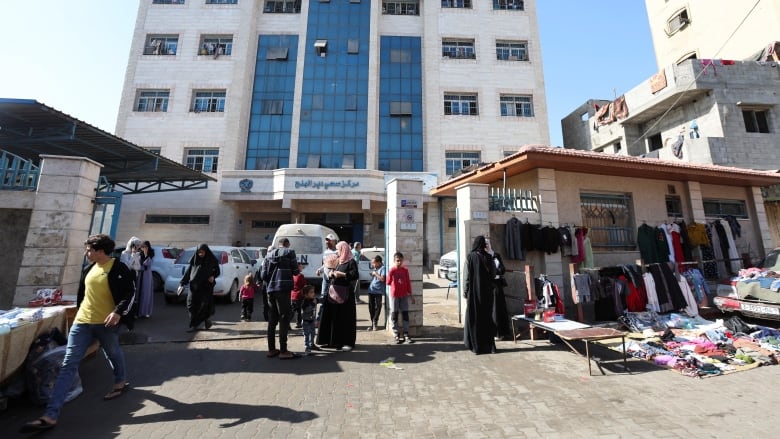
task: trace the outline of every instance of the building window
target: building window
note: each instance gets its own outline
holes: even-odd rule
[[[318,154],[309,154],[307,158],[307,162],[306,167],[309,168],[320,168],[321,161],[320,160],[320,155]]]
[[[683,9],[676,12],[667,22],[666,31],[667,35],[671,36],[679,31],[689,24],[690,22],[687,9]]]
[[[184,4],[185,2],[185,0],[153,0],[152,4]]]
[[[273,170],[278,168],[278,158],[258,158],[257,160],[256,169],[261,170]]]
[[[301,0],[273,1],[270,0],[265,2],[264,13],[300,13],[301,5]]]
[[[217,172],[218,166],[218,161],[219,149],[190,149],[186,151],[186,161],[185,165],[190,168],[205,173],[212,173]]]
[[[634,230],[634,223],[631,211],[631,194],[625,194],[581,193],[580,197],[581,207],[581,214],[583,225],[588,228],[588,236],[593,247],[635,247]]]
[[[410,51],[406,49],[391,49],[390,54],[390,63],[411,63],[412,56]]]
[[[167,108],[169,100],[169,96],[170,92],[167,90],[144,90],[139,91],[135,109],[138,112],[167,112]]]
[[[146,38],[143,55],[176,55],[178,43],[178,35],[169,35],[149,34]]]
[[[666,211],[667,217],[672,218],[680,218],[683,216],[682,209],[682,203],[680,195],[667,195],[665,200],[666,204]]]
[[[511,61],[528,61],[528,57],[527,42],[517,41],[496,41],[496,55],[498,60]]]
[[[394,101],[390,103],[390,115],[395,117],[412,116],[412,103],[408,101]]]
[[[348,42],[348,49],[347,53],[350,54],[358,54],[359,52],[359,40],[357,39],[349,39]]]
[[[462,169],[471,166],[481,164],[480,152],[463,152],[458,151],[454,152],[445,152],[446,168],[446,175],[452,175]]]
[[[275,100],[267,99],[262,101],[262,105],[261,114],[270,115],[279,115],[283,114],[283,100]]]
[[[442,8],[472,8],[471,0],[442,0],[441,3]]]
[[[209,224],[210,219],[208,215],[146,215],[145,219],[145,223],[150,224],[177,224],[200,225],[205,225]]]
[[[474,59],[476,58],[474,46],[474,40],[442,40],[442,56],[444,57],[458,59]]]
[[[289,51],[287,47],[273,47],[267,49],[266,54],[266,60],[273,60],[286,61],[288,58],[288,51]]]
[[[501,116],[530,117],[534,117],[532,97],[530,96],[514,96],[502,95],[500,98],[500,106]]]
[[[647,144],[648,150],[649,152],[661,149],[663,147],[662,138],[660,133],[647,137]]]
[[[355,167],[355,155],[353,154],[347,154],[343,156],[341,169],[354,169]]]
[[[768,118],[768,110],[743,109],[742,113],[745,125],[746,131],[753,133],[769,133]]]
[[[462,95],[446,94],[444,96],[444,115],[478,115],[477,95],[471,94]]]
[[[237,4],[238,2],[238,0],[206,0],[206,4]]]
[[[745,201],[741,200],[704,199],[703,200],[704,213],[706,217],[716,217],[721,218],[730,215],[740,219],[748,219],[746,205]]]
[[[198,55],[209,55],[217,57],[221,55],[232,55],[233,36],[229,35],[205,35],[201,37]]]
[[[202,112],[225,112],[226,91],[206,90],[204,91],[195,91],[193,100],[192,111],[197,113]]]
[[[524,0],[493,0],[493,10],[524,10]]]
[[[357,102],[358,98],[356,94],[352,94],[347,96],[346,95],[345,106],[345,110],[348,111],[357,111]]]
[[[419,1],[415,0],[398,0],[394,1],[383,1],[382,6],[382,13],[386,15],[419,15]]]
[[[324,57],[327,55],[327,47],[328,41],[326,40],[316,40],[314,44],[316,54],[319,56]]]

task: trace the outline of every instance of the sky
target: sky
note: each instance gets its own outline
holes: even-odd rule
[[[0,60],[0,98],[33,99],[111,133],[115,131],[116,120],[139,2],[148,0],[17,0],[0,3],[0,41],[13,42],[4,46]],[[537,0],[551,145],[562,146],[561,119],[589,99],[613,99],[630,90],[654,74],[657,69],[643,0],[600,0],[593,2],[574,0]]]

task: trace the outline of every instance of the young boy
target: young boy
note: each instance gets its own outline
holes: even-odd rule
[[[244,279],[244,283],[240,289],[241,311],[241,315],[240,317],[241,321],[250,321],[253,310],[253,305],[256,287],[256,285],[252,274],[247,274]]]
[[[390,287],[390,292],[391,300],[390,307],[391,319],[395,336],[395,340],[397,344],[405,343],[414,343],[408,332],[409,330],[409,314],[408,309],[410,299],[412,304],[416,302],[412,294],[410,277],[408,269],[403,264],[403,254],[397,251],[394,255],[394,266],[387,272],[386,282]],[[398,313],[401,313],[403,320],[403,330],[399,329]]]
[[[319,350],[314,344],[316,312],[317,306],[317,299],[314,286],[308,284],[303,287],[303,298],[301,302],[300,312],[299,314],[302,320],[303,331],[304,335],[305,355],[310,355],[312,350]]]
[[[307,283],[303,273],[304,265],[298,262],[298,274],[293,275],[293,287],[291,291],[291,317],[297,313],[297,316],[295,328],[298,329],[302,327],[301,308],[303,296],[303,290]]]
[[[376,331],[377,329],[379,316],[382,308],[383,297],[385,294],[385,289],[386,269],[383,265],[382,256],[376,255],[372,261],[371,281],[369,286],[368,297],[368,304],[371,326],[367,329],[370,331]]]

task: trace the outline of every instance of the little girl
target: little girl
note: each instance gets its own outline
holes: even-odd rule
[[[242,305],[242,310],[240,319],[243,321],[250,321],[253,310],[253,305],[256,286],[252,274],[247,274],[244,279],[244,283],[240,290],[240,298]]]

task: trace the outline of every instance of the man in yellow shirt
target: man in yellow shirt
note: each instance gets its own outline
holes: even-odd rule
[[[106,234],[97,234],[89,237],[85,243],[85,255],[91,264],[83,271],[77,296],[78,311],[68,337],[65,356],[49,401],[43,416],[22,426],[21,432],[28,433],[50,429],[55,426],[66,397],[89,346],[97,339],[111,365],[114,375],[114,383],[110,392],[103,397],[106,401],[122,395],[129,387],[126,376],[124,355],[119,343],[118,332],[120,322],[129,323],[131,307],[134,301],[135,289],[132,275],[127,266],[111,256],[116,243]]]

